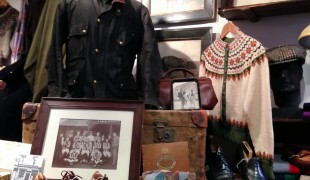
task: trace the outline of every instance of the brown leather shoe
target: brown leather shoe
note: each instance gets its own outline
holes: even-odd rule
[[[106,173],[103,177],[102,174],[97,171],[93,174],[93,175],[91,179],[92,180],[109,180],[107,176],[106,177]]]
[[[305,149],[301,150],[298,148],[293,146],[289,146],[284,148],[282,156],[282,159],[287,161],[294,165],[295,166],[301,169],[310,169],[310,151]]]
[[[62,178],[62,180],[80,180],[83,178],[80,176],[76,175],[71,171],[63,171],[61,172]]]
[[[46,178],[42,173],[38,173],[35,177],[34,180],[46,180]]]
[[[306,150],[302,150],[298,152],[299,153],[293,154],[293,155],[289,157],[289,162],[290,162],[294,165],[300,168],[305,169],[309,169],[310,167],[310,151]]]

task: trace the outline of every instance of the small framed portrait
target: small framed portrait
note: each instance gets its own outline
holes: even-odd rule
[[[173,100],[171,109],[176,110],[188,110],[201,109],[200,96],[198,81],[193,78],[189,78],[191,79],[181,79],[173,80],[172,83],[172,98]]]

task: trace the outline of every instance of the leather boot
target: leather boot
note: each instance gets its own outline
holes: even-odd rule
[[[243,180],[266,180],[267,178],[265,176],[261,166],[261,162],[259,158],[257,157],[253,157],[253,151],[247,142],[243,141],[241,145],[240,153],[241,159],[241,160],[237,165],[237,167],[240,173]]]
[[[210,169],[211,175],[213,180],[233,180],[234,178],[233,173],[224,157],[223,152],[221,147],[218,147],[211,145],[210,164]]]
[[[267,179],[264,174],[262,169],[260,159],[257,157],[253,157],[247,162],[246,160],[242,160],[242,162],[238,163],[237,167],[238,167],[239,170],[243,180],[265,180]]]

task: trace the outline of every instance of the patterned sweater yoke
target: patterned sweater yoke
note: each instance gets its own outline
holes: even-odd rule
[[[219,38],[214,41],[210,46],[205,49],[201,56],[201,60],[199,72],[199,76],[204,76],[209,77],[212,81],[214,89],[219,100],[219,102],[214,109],[208,112],[210,121],[219,124],[225,120],[228,125],[248,130],[251,139],[253,143],[256,155],[267,160],[272,160],[274,151],[274,140],[272,120],[272,114],[270,90],[269,67],[267,57],[265,54],[265,50],[261,43],[255,39],[239,31],[234,38],[232,42],[228,43]],[[226,73],[225,72],[225,59],[227,64]],[[225,51],[228,52],[225,58]]]

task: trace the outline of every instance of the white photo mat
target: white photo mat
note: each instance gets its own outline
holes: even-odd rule
[[[43,172],[46,177],[50,179],[61,179],[61,172],[64,170],[68,171],[72,171],[76,174],[80,176],[84,179],[91,179],[93,173],[97,170],[103,174],[105,174],[111,179],[128,179],[129,175],[129,167],[131,151],[132,136],[133,124],[134,112],[130,111],[108,110],[99,110],[77,109],[60,109],[55,108],[51,109],[48,122],[44,141],[42,149],[42,155],[45,159],[45,163],[44,167]],[[118,161],[116,169],[113,170],[109,169],[98,169],[94,168],[90,169],[84,169],[70,168],[69,165],[67,169],[61,168],[56,168],[52,167],[53,156],[54,154],[57,136],[60,120],[64,118],[73,119],[98,120],[110,120],[121,121],[121,128],[119,138],[119,144]]]

